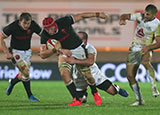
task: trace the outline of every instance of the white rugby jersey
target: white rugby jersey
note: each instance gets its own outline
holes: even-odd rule
[[[102,75],[99,68],[95,62],[91,67],[90,65],[90,69],[93,76],[95,80],[96,85],[98,85],[105,81],[107,78]],[[79,72],[78,71],[75,65],[73,67],[73,79],[75,79],[81,81],[84,79],[85,79],[83,75]],[[88,43],[86,47],[86,48],[88,51],[88,53],[94,54],[96,60],[97,52],[93,45],[92,45]]]
[[[131,14],[130,20],[135,21],[137,21],[137,27],[136,25],[135,35],[133,39],[132,46],[136,46],[139,50],[141,50],[141,46],[144,45],[151,45],[154,39],[154,37],[159,36],[160,34],[160,22],[156,17],[154,20],[145,22],[144,19],[144,14],[142,13],[134,13],[136,14]]]

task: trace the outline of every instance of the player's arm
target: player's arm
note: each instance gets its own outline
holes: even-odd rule
[[[154,34],[155,38],[155,43],[152,44],[148,46],[143,46],[142,48],[142,52],[145,53],[149,51],[153,51],[152,50],[160,48],[160,23],[159,23],[156,28],[156,30]]]
[[[40,57],[43,59],[45,59],[51,56],[55,51],[56,50],[48,49],[47,50],[46,44],[41,44],[40,47]]]
[[[8,38],[2,33],[0,33],[0,44],[2,48],[4,53],[5,53],[6,57],[6,59],[12,59],[13,57],[13,56],[9,51],[4,40],[4,39]]]
[[[109,16],[107,15],[103,12],[89,12],[87,13],[83,13],[72,15],[74,19],[75,22],[77,22],[83,19],[87,18],[96,17],[104,19],[108,19]]]
[[[130,20],[131,14],[122,14],[120,17],[119,25],[120,24],[121,25],[125,25],[126,24],[126,20]]]
[[[77,64],[86,66],[90,66],[94,64],[95,60],[95,58],[94,54],[89,53],[88,56],[88,58],[86,59],[81,60],[77,59],[73,58],[75,57],[66,58],[66,62],[70,64]]]
[[[142,52],[145,53],[149,51],[153,51],[152,50],[160,48],[160,36],[157,36],[155,39],[155,43],[149,46],[143,46],[142,48]]]

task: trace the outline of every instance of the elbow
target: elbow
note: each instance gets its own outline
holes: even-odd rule
[[[94,63],[94,61],[90,61],[88,64],[88,66],[92,66]]]

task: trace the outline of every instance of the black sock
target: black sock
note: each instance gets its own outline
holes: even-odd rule
[[[85,95],[87,98],[87,94],[88,95],[86,91],[88,90],[83,90],[81,91],[77,91],[78,96],[81,98]]]
[[[15,78],[11,80],[11,85],[13,86],[22,80],[19,80],[19,78],[15,77]]]
[[[66,86],[73,98],[77,98],[75,99],[79,100],[79,96],[77,94],[75,85],[72,81],[72,83]]]
[[[97,93],[96,84],[92,85],[89,85],[91,89],[92,94]]]
[[[27,93],[27,94],[29,98],[32,94],[30,87],[30,80],[28,81],[22,81],[25,89]]]

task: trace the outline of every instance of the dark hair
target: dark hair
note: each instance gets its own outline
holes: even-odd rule
[[[81,31],[77,32],[83,35],[81,39],[85,39],[87,42],[88,38],[88,34],[85,32]]]
[[[156,6],[152,4],[150,4],[146,6],[145,11],[150,11],[154,14],[156,14],[158,11]]]
[[[24,12],[20,15],[20,19],[18,20],[22,21],[24,19],[26,21],[32,20],[32,17],[30,13]]]

